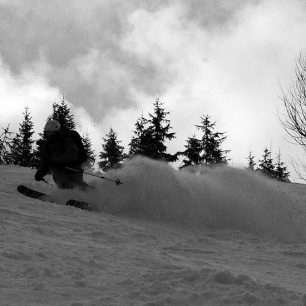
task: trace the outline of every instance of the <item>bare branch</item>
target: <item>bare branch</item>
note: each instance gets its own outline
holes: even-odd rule
[[[282,99],[285,110],[286,118],[280,118],[281,123],[283,126],[286,132],[294,142],[302,146],[306,151],[306,57],[301,52],[296,61],[295,74],[296,80],[292,87],[289,89],[287,95],[282,88],[283,95]]]

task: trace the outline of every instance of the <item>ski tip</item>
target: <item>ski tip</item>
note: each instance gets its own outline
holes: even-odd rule
[[[19,191],[19,192],[25,189],[25,186],[23,185],[18,185],[17,187],[17,191]]]

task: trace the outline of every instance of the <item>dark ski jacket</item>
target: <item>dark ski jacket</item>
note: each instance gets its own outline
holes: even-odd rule
[[[67,173],[72,172],[65,168],[69,167],[80,170],[82,162],[81,162],[79,157],[80,151],[76,142],[68,133],[60,132],[58,137],[53,141],[41,140],[39,144],[40,162],[36,175],[43,177],[51,170],[56,169],[60,170]]]

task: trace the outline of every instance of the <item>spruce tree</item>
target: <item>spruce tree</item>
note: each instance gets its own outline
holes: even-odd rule
[[[202,148],[203,150],[201,158],[202,162],[206,165],[221,164],[228,164],[228,159],[226,156],[229,150],[222,150],[221,147],[222,143],[227,139],[227,136],[224,136],[225,132],[214,132],[215,127],[216,123],[210,121],[210,117],[207,115],[201,117],[201,124],[195,127],[203,133],[201,140]]]
[[[259,160],[259,165],[258,169],[261,171],[265,174],[273,178],[275,177],[275,168],[272,157],[271,156],[271,151],[266,147],[264,150],[264,152],[262,160]]]
[[[253,152],[249,152],[249,154],[247,158],[248,162],[248,167],[246,168],[254,171],[255,169],[256,164],[255,160],[255,156],[251,153]]]
[[[121,162],[126,158],[126,155],[122,152],[124,151],[124,147],[120,145],[121,141],[118,140],[116,132],[111,128],[110,129],[110,130],[108,134],[107,134],[105,138],[103,138],[102,150],[99,155],[100,159],[99,166],[103,171],[107,171],[107,170],[120,167]]]
[[[221,147],[222,144],[227,137],[224,132],[214,132],[216,122],[210,122],[210,117],[207,115],[201,117],[201,124],[195,127],[202,132],[201,138],[192,137],[187,140],[186,150],[179,153],[188,159],[183,159],[183,165],[179,168],[183,168],[190,165],[198,165],[203,164],[207,165],[226,164],[228,163],[228,159],[226,155],[228,154],[229,150],[222,150]]]
[[[6,164],[10,163],[10,155],[12,143],[12,139],[11,135],[14,133],[10,131],[10,124],[8,124],[7,128],[3,128],[3,132],[0,136],[0,164]]]
[[[136,121],[135,126],[134,135],[129,145],[130,149],[129,150],[129,154],[130,156],[137,155],[149,156],[149,152],[151,151],[151,145],[153,141],[152,136],[151,130],[147,127],[148,121],[143,115]]]
[[[277,156],[277,160],[275,165],[274,176],[276,179],[282,182],[290,182],[289,178],[290,174],[287,170],[287,168],[284,163],[281,159],[281,155],[280,152]]]
[[[130,151],[129,151],[131,155],[140,154],[148,157],[154,159],[163,160],[169,162],[173,162],[177,160],[177,154],[171,154],[167,152],[167,148],[164,142],[171,140],[175,138],[175,133],[170,131],[172,128],[170,124],[170,120],[166,118],[170,113],[163,108],[163,103],[157,98],[153,105],[153,113],[149,113],[149,118],[147,119],[142,115],[138,120],[135,125],[136,129],[134,132],[135,135],[132,139],[130,146]]]
[[[86,135],[82,137],[82,142],[84,146],[85,152],[86,150],[87,159],[85,163],[84,162],[84,167],[91,168],[94,166],[95,160],[95,156],[94,152],[92,148],[92,145],[88,132]]]
[[[53,111],[52,115],[47,119],[51,119],[56,120],[61,124],[61,128],[64,130],[74,130],[76,126],[74,117],[71,113],[71,111],[69,107],[65,101],[63,96],[61,103],[53,103]]]
[[[155,102],[153,106],[154,106],[154,110],[153,114],[149,114],[149,120],[148,120],[150,131],[151,129],[153,141],[152,146],[153,151],[151,152],[154,159],[163,160],[169,162],[173,162],[177,160],[177,154],[171,154],[167,153],[167,148],[164,142],[171,140],[175,138],[175,133],[170,131],[172,128],[170,124],[170,120],[166,118],[170,113],[163,108],[163,104],[158,97]]]
[[[193,137],[189,137],[187,140],[187,144],[185,146],[186,150],[184,151],[182,155],[183,155],[187,158],[182,160],[182,164],[183,163],[180,167],[180,169],[185,168],[183,167],[198,165],[202,163],[201,155],[202,149],[202,147],[201,140],[196,138],[195,135]]]
[[[28,167],[33,167],[33,144],[34,140],[32,139],[32,135],[34,134],[32,118],[31,119],[30,113],[26,107],[24,114],[24,119],[19,128],[19,133],[16,134],[12,141],[12,145],[10,157],[13,164]]]

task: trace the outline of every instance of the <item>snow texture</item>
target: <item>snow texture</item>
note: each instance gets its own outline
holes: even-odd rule
[[[84,177],[91,185],[89,192],[57,190],[54,186],[33,181],[34,170],[15,166],[0,166],[0,244],[0,305],[63,305],[71,306],[118,305],[209,305],[306,306],[306,214],[306,185],[278,183],[260,175],[243,170],[226,167],[222,168],[178,171],[166,164],[141,158],[136,158],[128,162],[119,170],[105,174],[109,178],[120,178],[125,184],[118,186],[108,181],[88,176]],[[16,188],[19,183],[50,194],[59,204],[31,199],[17,193]],[[85,200],[91,203],[97,211],[90,212],[62,205],[70,198]]]

